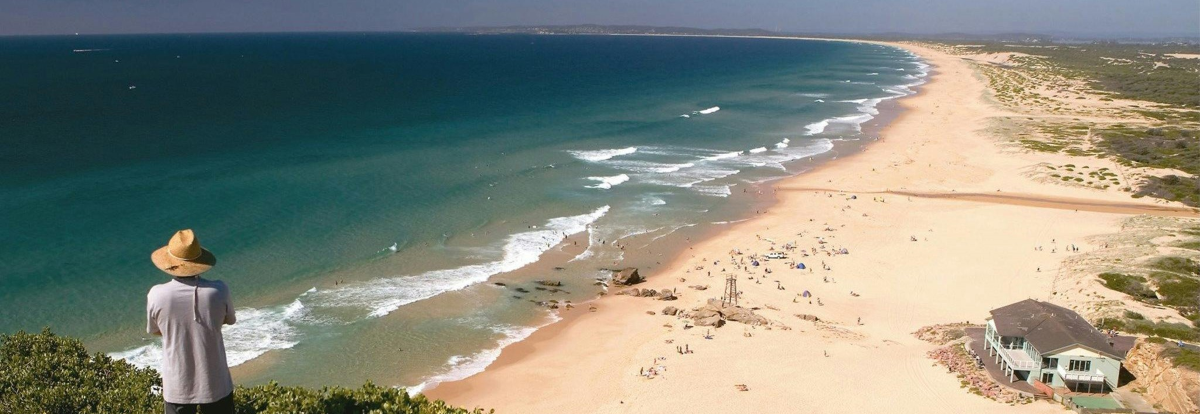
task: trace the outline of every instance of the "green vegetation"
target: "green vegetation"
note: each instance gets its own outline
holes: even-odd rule
[[[161,385],[161,378],[154,369],[138,368],[100,353],[90,355],[79,340],[55,335],[47,330],[39,334],[18,333],[0,336],[0,411],[7,414],[128,413],[162,413],[162,399],[151,392],[151,387]],[[419,414],[482,414],[482,409],[468,410],[446,406],[444,402],[427,400],[422,396],[409,397],[403,389],[381,387],[369,383],[358,389],[328,387],[317,390],[300,387],[286,387],[273,383],[252,387],[238,387],[235,393],[236,412],[240,414],[261,413],[326,413]]]
[[[1192,250],[1200,251],[1200,240],[1192,240],[1190,241],[1186,241],[1176,244],[1176,247]]]
[[[1178,339],[1188,341],[1195,341],[1200,340],[1200,329],[1188,325],[1183,323],[1157,322],[1143,319],[1141,320],[1136,320],[1117,318],[1108,318],[1100,321],[1096,326],[1100,329],[1115,329],[1126,332],[1145,335],[1155,337]]]
[[[1193,260],[1181,257],[1168,256],[1157,259],[1150,265],[1154,268],[1164,271],[1183,275],[1200,276],[1200,264]]]
[[[1083,78],[1088,80],[1094,89],[1113,92],[1118,97],[1193,108],[1200,107],[1200,76],[1195,75],[1200,69],[1200,60],[1192,59],[1170,58],[1167,53],[1197,53],[1194,47],[1127,44],[1051,45],[1046,46],[1016,45],[1009,43],[990,43],[977,50],[984,53],[1007,52],[1022,52],[1042,57],[1058,71],[1071,78]]]
[[[1200,372],[1200,352],[1182,348],[1167,345],[1159,355],[1171,361],[1174,366],[1181,367]]]
[[[1101,141],[1098,146],[1115,156],[1123,164],[1133,167],[1147,167],[1179,170],[1191,175],[1167,175],[1160,177],[1149,177],[1134,196],[1148,196],[1182,202],[1191,206],[1200,206],[1200,142],[1195,131],[1176,128],[1155,128],[1143,129],[1116,125],[1100,131]]]
[[[1185,317],[1200,317],[1200,264],[1188,258],[1169,256],[1160,258],[1151,263],[1149,277],[1154,282],[1155,288],[1149,287],[1147,278],[1141,276],[1111,272],[1101,273],[1099,277],[1107,288],[1127,294],[1140,301],[1152,304],[1169,306],[1177,310]]]
[[[1106,272],[1099,275],[1103,282],[1104,286],[1110,289],[1124,293],[1144,302],[1157,303],[1158,298],[1154,291],[1146,286],[1146,279],[1140,276],[1123,274],[1119,273]]]
[[[1100,146],[1128,161],[1131,166],[1177,169],[1190,174],[1200,174],[1200,142],[1195,131],[1177,128],[1136,128],[1118,124],[1098,131],[1102,139]]]
[[[1200,264],[1190,259],[1178,257],[1165,257],[1155,261],[1151,266],[1161,271],[1152,272],[1150,276],[1158,286],[1156,290],[1162,298],[1161,303],[1178,310],[1186,317],[1200,314]]]
[[[1123,312],[1123,316],[1128,319],[1137,320],[1144,320],[1145,318],[1144,316],[1139,313],[1127,310]]]

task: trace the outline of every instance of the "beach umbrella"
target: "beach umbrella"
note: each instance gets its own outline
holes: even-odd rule
[[[804,263],[798,263],[796,267],[798,269],[802,269],[800,270],[806,269],[806,267]]]
[[[802,294],[802,297],[810,297],[811,295],[809,291],[805,290]]]

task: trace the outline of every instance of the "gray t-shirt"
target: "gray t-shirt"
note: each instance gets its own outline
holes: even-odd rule
[[[223,324],[234,324],[236,320],[229,290],[223,282],[196,277],[180,278],[152,287],[147,296],[147,333],[161,334],[163,341],[163,356],[160,371],[163,381],[163,396],[165,401],[178,404],[199,404],[215,402],[233,393],[233,384],[228,367],[221,328]]]

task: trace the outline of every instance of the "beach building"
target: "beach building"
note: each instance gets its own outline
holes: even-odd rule
[[[1076,312],[1050,303],[1028,299],[992,310],[986,326],[984,348],[1006,374],[1010,382],[1025,381],[1036,386],[1043,384],[1052,388],[1065,388],[1075,392],[1104,393],[1116,388],[1125,352],[1117,349],[1112,339],[1095,328]]]

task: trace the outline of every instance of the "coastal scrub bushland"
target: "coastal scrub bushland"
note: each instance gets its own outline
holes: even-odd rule
[[[162,383],[159,373],[151,368],[139,368],[101,353],[89,354],[80,340],[53,334],[48,329],[36,334],[20,332],[0,336],[0,412],[11,414],[124,413],[157,413],[162,411],[162,399],[151,390]],[[429,401],[423,395],[409,396],[404,389],[378,386],[368,382],[360,388],[327,387],[319,389],[283,386],[273,383],[249,387],[239,386],[235,392],[236,413],[345,413],[410,414],[482,414],[482,409],[467,410],[448,406],[442,401]]]

